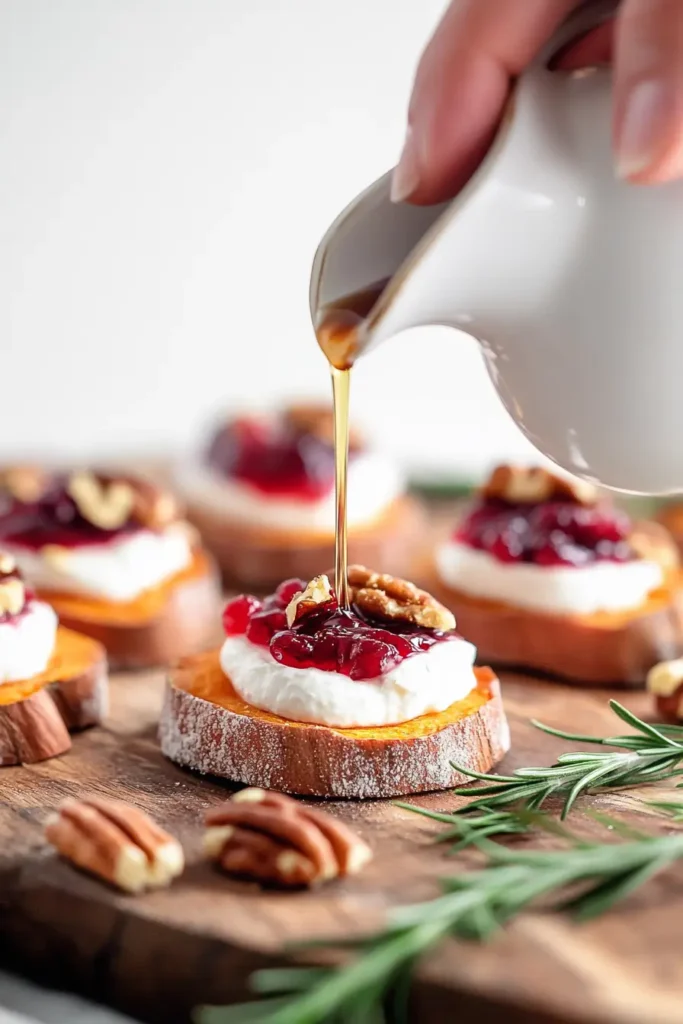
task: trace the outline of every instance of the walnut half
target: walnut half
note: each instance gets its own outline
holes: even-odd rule
[[[81,471],[70,474],[67,484],[67,491],[76,504],[81,515],[89,522],[102,530],[114,530],[124,526],[130,518],[149,530],[161,530],[180,519],[181,513],[178,504],[172,494],[147,481],[125,476],[117,477],[90,471]]]
[[[481,489],[481,493],[484,498],[497,499],[513,504],[537,504],[554,499],[559,500],[572,501],[584,506],[594,505],[598,499],[598,491],[592,483],[575,478],[565,478],[555,474],[542,467],[524,467],[505,464],[495,468],[488,480]]]
[[[359,565],[351,565],[348,571],[348,582],[351,601],[364,613],[372,617],[392,621],[402,621],[422,627],[443,631],[455,630],[456,622],[453,613],[427,593],[408,581],[385,574],[379,574]]]
[[[93,525],[103,530],[114,530],[123,526],[128,520],[133,510],[135,498],[133,490],[129,483],[121,480],[105,481],[93,473],[86,471],[72,473],[67,484],[67,492],[73,500],[82,516]]]

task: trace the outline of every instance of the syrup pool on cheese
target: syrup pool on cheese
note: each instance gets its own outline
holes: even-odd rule
[[[0,542],[39,591],[75,593],[115,602],[130,601],[149,588],[159,585],[190,565],[192,553],[188,532],[171,495],[143,481],[94,472],[51,474],[25,467],[4,471],[0,477]]]
[[[456,633],[454,618],[430,598],[444,628],[423,627],[413,619],[370,614],[363,605],[355,601],[348,612],[340,608],[326,576],[321,576],[308,585],[297,579],[286,581],[264,601],[245,594],[229,602],[223,615],[226,637],[220,653],[221,666],[239,695],[249,704],[288,719],[340,728],[377,727],[404,722],[429,713],[442,711],[464,698],[477,686],[473,671],[476,649]],[[359,567],[349,568],[350,582],[362,572],[379,581],[386,579]],[[352,585],[352,593],[359,595],[362,587]]]
[[[526,470],[500,466],[450,538],[436,550],[438,577],[450,588],[472,597],[487,599],[552,614],[584,614],[625,611],[640,606],[663,581],[665,572],[659,561],[641,557],[631,543],[632,525],[627,514],[600,500],[594,490],[536,469]]]

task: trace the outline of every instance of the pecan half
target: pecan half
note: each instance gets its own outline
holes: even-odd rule
[[[334,600],[329,578],[323,574],[312,579],[305,589],[294,596],[287,606],[286,611],[287,624],[291,628],[296,621],[320,606]]]
[[[542,467],[523,467],[505,464],[496,467],[480,492],[484,498],[497,499],[513,504],[536,504],[554,499],[571,501],[584,506],[594,505],[598,499],[598,492],[593,484],[576,478],[568,479],[555,474]]]
[[[229,801],[209,811],[206,817],[207,829],[204,842],[205,853],[227,872],[263,883],[286,888],[309,886],[337,877],[357,873],[372,857],[369,847],[347,827],[325,812],[311,809],[284,795],[255,788],[241,790]]]
[[[143,812],[124,802],[91,796],[78,800],[67,800],[46,826],[45,833],[47,839],[61,855],[79,867],[130,893],[166,886],[184,870],[184,858],[182,848],[174,838],[165,832]]]
[[[427,593],[408,581],[385,574],[379,574],[359,565],[351,565],[348,570],[349,595],[352,601],[363,612],[371,617],[392,621],[404,621],[418,626],[445,631],[454,630],[456,623],[453,613]]]
[[[67,492],[73,500],[82,516],[93,525],[104,530],[118,529],[127,522],[133,511],[135,500],[134,490],[127,481],[119,480],[107,481],[88,471],[81,471],[71,474],[67,483]]]

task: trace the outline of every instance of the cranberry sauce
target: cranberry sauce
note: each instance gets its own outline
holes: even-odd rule
[[[581,566],[602,561],[623,562],[630,560],[633,554],[628,538],[631,530],[630,520],[625,513],[605,505],[585,506],[569,501],[552,501],[540,504],[509,504],[496,498],[478,502],[454,533],[455,540],[487,553],[504,563],[530,563],[543,566]]]
[[[96,526],[83,516],[67,489],[68,477],[60,475],[54,477],[45,491],[37,500],[30,502],[19,501],[7,491],[0,491],[0,542],[37,550],[49,544],[70,548],[104,543],[115,538],[137,532],[141,527],[131,519],[116,529],[106,530]]]
[[[285,417],[281,417],[273,423],[245,418],[232,421],[223,427],[214,437],[207,454],[207,463],[222,475],[245,482],[266,495],[312,501],[325,497],[334,488],[334,452],[332,440],[303,428]],[[355,454],[352,448],[350,458]]]
[[[244,635],[253,643],[268,648],[276,661],[288,666],[342,673],[354,680],[372,680],[391,670],[406,658],[428,650],[437,643],[461,638],[454,632],[444,632],[422,628],[403,622],[387,622],[372,621],[355,607],[350,611],[341,610],[335,598],[302,616],[290,629],[287,624],[285,609],[293,596],[305,589],[305,581],[293,579],[282,583],[275,593],[262,601],[250,595],[243,595],[230,601],[224,610],[223,623],[227,636]]]

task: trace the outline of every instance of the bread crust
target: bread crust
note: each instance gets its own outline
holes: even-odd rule
[[[45,672],[23,682],[6,684],[0,687],[0,766],[41,761],[63,753],[71,747],[71,732],[100,723],[107,712],[108,681],[106,652],[98,642],[60,626],[53,656]]]
[[[636,609],[618,613],[601,612],[591,615],[555,615],[473,597],[444,585],[434,572],[429,590],[454,613],[458,630],[477,647],[478,660],[495,665],[521,668],[558,677],[580,685],[613,685],[625,687],[643,687],[647,671],[656,663],[680,656],[683,652],[683,575],[679,572],[671,576],[666,586],[650,594],[646,602]]]
[[[163,754],[180,765],[250,785],[306,796],[348,799],[376,799],[444,789],[466,782],[468,778],[450,763],[479,772],[491,770],[509,748],[509,732],[501,698],[499,681],[489,668],[477,669],[477,686],[467,698],[441,713],[424,716],[400,725],[374,729],[338,729],[293,722],[254,708],[240,699],[222,672],[216,651],[184,660],[169,676],[160,725],[160,741]]]

